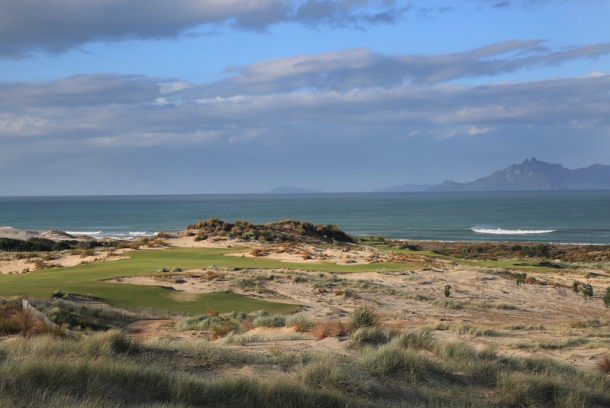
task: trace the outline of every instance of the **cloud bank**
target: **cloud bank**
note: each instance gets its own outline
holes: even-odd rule
[[[354,28],[362,28],[367,25],[392,23],[401,17],[408,7],[398,5],[392,0],[377,1],[371,0],[177,0],[170,1],[161,0],[0,0],[0,58],[17,59],[36,52],[55,54],[62,53],[88,43],[97,42],[111,42],[129,40],[153,40],[175,38],[201,25],[214,25],[228,23],[238,29],[262,31],[275,24],[287,22],[295,22],[313,26],[324,25]]]
[[[607,132],[610,115],[610,75],[599,72],[580,78],[559,78],[540,81],[492,82],[481,85],[463,85],[447,83],[452,80],[477,76],[492,76],[538,65],[552,65],[579,58],[592,58],[610,52],[609,44],[596,44],[558,51],[547,50],[540,41],[508,41],[456,54],[387,56],[360,49],[264,61],[244,67],[232,67],[227,70],[235,75],[218,82],[199,85],[145,77],[107,74],[81,75],[43,83],[0,83],[0,139],[5,143],[31,143],[35,140],[96,144],[104,147],[206,143],[213,140],[219,143],[284,143],[307,128],[313,132],[307,139],[363,137],[390,138],[413,135],[435,139],[462,135],[489,134],[504,126],[564,126],[578,128],[593,126]]]
[[[0,59],[20,59],[37,53],[58,54],[95,42],[116,42],[130,40],[150,40],[171,39],[190,34],[200,26],[212,26],[227,24],[238,30],[263,31],[274,25],[284,23],[296,23],[311,27],[323,27],[358,29],[363,30],[372,25],[402,23],[408,16],[429,18],[439,15],[450,13],[458,8],[466,9],[479,8],[504,9],[516,5],[530,7],[559,1],[522,0],[518,1],[474,0],[448,1],[408,0],[171,0],[11,0],[0,0]]]

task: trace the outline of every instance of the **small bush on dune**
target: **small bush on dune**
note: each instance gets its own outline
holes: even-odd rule
[[[365,327],[373,327],[378,325],[380,317],[376,311],[373,307],[368,305],[364,305],[356,308],[350,318],[351,321],[354,327],[357,329]]]
[[[119,330],[110,330],[105,332],[100,332],[85,338],[79,343],[79,347],[80,351],[93,357],[110,356],[120,353],[139,352],[140,348],[139,343],[133,341],[124,333]]]
[[[433,341],[431,337],[429,329],[421,329],[419,330],[414,330],[405,332],[393,337],[391,343],[396,346],[402,348],[410,348],[424,350],[429,348]]]
[[[228,324],[215,324],[210,326],[210,331],[212,335],[213,338],[216,339],[224,337],[234,330],[236,328],[232,325]]]
[[[377,345],[386,343],[388,341],[388,337],[380,327],[361,327],[354,332],[350,337],[350,346],[354,347],[358,347],[365,344],[370,344]]]
[[[225,336],[221,338],[218,342],[218,344],[225,345],[238,345],[243,346],[246,342],[246,337],[243,335],[239,335],[234,332],[236,331],[231,331]]]
[[[610,373],[610,355],[608,354],[604,354],[596,363],[596,367],[602,372],[608,374],[606,373]]]
[[[346,323],[339,320],[336,326],[337,336],[343,336],[353,334],[354,328],[350,321]]]
[[[214,316],[196,316],[186,319],[179,323],[176,327],[180,330],[209,330],[211,326],[216,324],[220,324],[224,321],[218,317]]]
[[[287,327],[293,327],[296,332],[303,333],[309,330],[313,327],[313,323],[304,317],[300,315],[291,315],[286,318],[285,325]]]
[[[17,334],[21,332],[21,329],[19,324],[14,318],[10,317],[0,317],[0,336],[4,335]]]
[[[512,405],[523,406],[538,406],[554,400],[563,393],[562,384],[555,383],[552,379],[537,375],[530,375],[522,373],[501,373],[498,377],[498,388],[504,400]]]
[[[388,345],[378,348],[368,347],[364,350],[362,366],[371,374],[379,378],[393,377],[403,379],[411,383],[429,383],[435,380],[451,376],[439,364],[434,362],[423,355],[413,350],[404,350]]]
[[[84,258],[94,256],[94,250],[92,249],[85,249],[80,251],[80,258]]]
[[[34,314],[30,310],[24,309],[16,312],[16,320],[18,324],[21,331],[21,335],[25,337],[31,335],[39,323],[39,320],[35,318]]]
[[[285,326],[286,322],[286,317],[283,315],[276,314],[272,315],[266,315],[257,317],[253,320],[252,325],[254,327],[267,327],[271,328],[276,327],[281,327]]]
[[[250,318],[246,318],[240,323],[240,327],[239,328],[241,332],[245,333],[251,330],[252,330],[253,326],[252,325],[252,319]]]
[[[317,340],[322,340],[332,335],[334,331],[334,326],[331,321],[327,320],[325,321],[321,321],[316,323],[312,329],[312,333]]]
[[[368,383],[360,377],[356,375],[354,370],[350,370],[349,368],[337,363],[335,356],[329,354],[323,356],[300,369],[297,376],[304,385],[314,388],[335,390],[347,394],[354,394],[367,395],[370,393]]]

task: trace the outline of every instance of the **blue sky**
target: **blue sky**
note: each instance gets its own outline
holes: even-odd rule
[[[186,193],[255,193],[286,185],[329,191],[368,191],[400,184],[471,180],[530,157],[574,168],[610,161],[610,2],[601,0],[465,0],[461,1],[273,0],[80,0],[0,0],[0,190],[2,195],[153,194]]]

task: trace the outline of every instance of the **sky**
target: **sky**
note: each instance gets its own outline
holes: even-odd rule
[[[0,0],[0,195],[194,194],[261,193],[283,185],[332,192],[369,191],[404,184],[438,184],[447,179],[465,183],[531,157],[572,168],[610,163],[610,1],[604,0],[170,0]]]

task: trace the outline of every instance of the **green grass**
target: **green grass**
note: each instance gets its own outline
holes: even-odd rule
[[[227,253],[240,251],[244,249],[192,248],[172,248],[165,250],[141,250],[128,253],[129,259],[39,271],[21,275],[0,275],[0,296],[8,297],[24,295],[28,297],[49,298],[58,288],[64,292],[88,295],[100,298],[112,305],[121,306],[148,306],[179,311],[187,311],[190,315],[201,314],[213,309],[222,313],[232,311],[250,312],[263,309],[270,313],[289,313],[297,310],[297,306],[245,298],[226,293],[200,294],[195,301],[178,301],[171,298],[172,291],[155,286],[129,285],[99,281],[118,277],[153,274],[161,268],[178,266],[183,269],[205,268],[213,264],[219,267],[246,268],[273,268],[294,269],[333,272],[351,272],[377,270],[382,267],[388,270],[405,270],[414,268],[408,265],[389,264],[355,265],[337,265],[326,262],[314,264],[287,263],[271,260],[224,256]]]
[[[297,310],[298,306],[264,301],[236,296],[229,293],[216,293],[202,294],[192,301],[177,301],[170,296],[174,292],[157,286],[137,285],[130,285],[100,281],[117,277],[152,274],[161,267],[169,265],[178,265],[182,268],[204,268],[212,264],[226,267],[222,254],[225,250],[180,248],[167,250],[148,250],[129,252],[130,259],[97,263],[66,268],[50,269],[19,275],[0,275],[0,297],[19,296],[49,298],[58,288],[64,292],[95,296],[115,306],[147,306],[180,311],[186,311],[191,315],[202,314],[209,310],[216,310],[222,313],[233,311],[250,312],[263,309],[271,313],[289,313]]]

